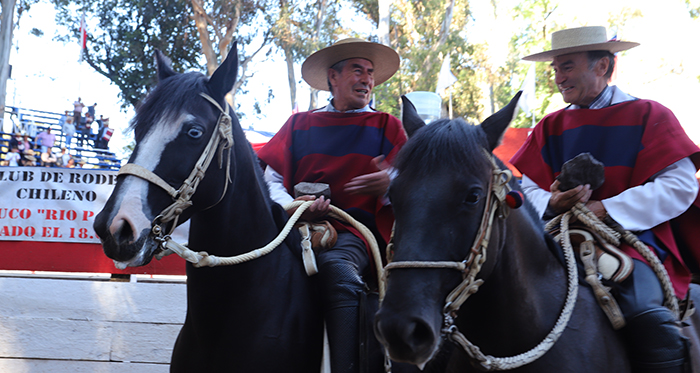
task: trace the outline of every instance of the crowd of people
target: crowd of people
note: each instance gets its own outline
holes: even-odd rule
[[[68,110],[59,118],[58,125],[60,126],[64,141],[59,154],[54,153],[53,149],[56,143],[57,137],[49,125],[44,131],[32,136],[25,131],[16,130],[9,142],[8,151],[3,160],[0,160],[0,165],[7,166],[36,166],[80,168],[85,162],[79,159],[74,159],[70,152],[73,146],[82,147],[92,146],[97,149],[107,150],[113,131],[109,124],[109,118],[105,118],[101,115],[96,119],[96,110],[97,102],[89,106],[84,105],[80,97],[73,103],[74,107],[72,112]]]
[[[32,140],[27,134],[21,134],[17,133],[9,140],[9,150],[4,160],[0,161],[0,165],[5,166],[34,166],[53,167],[80,168],[85,164],[84,160],[78,159],[69,153],[67,147],[62,147],[59,154],[54,153],[53,148],[55,140],[55,134],[50,133],[52,129],[48,128],[39,134]]]

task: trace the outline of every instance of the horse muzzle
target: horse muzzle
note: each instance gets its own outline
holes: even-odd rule
[[[437,329],[422,317],[414,317],[402,315],[399,313],[390,311],[385,308],[381,308],[379,312],[375,315],[375,334],[377,338],[385,347],[388,352],[391,359],[395,361],[409,363],[417,366],[422,369],[430,361],[440,348],[441,339],[439,327]]]

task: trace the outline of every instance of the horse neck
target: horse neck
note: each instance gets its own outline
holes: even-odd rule
[[[492,270],[479,290],[473,297],[473,304],[465,303],[467,316],[462,321],[469,320],[475,323],[468,328],[479,330],[483,333],[485,339],[490,340],[496,335],[502,338],[499,343],[503,343],[503,339],[524,333],[540,339],[540,331],[551,327],[555,322],[566,295],[566,274],[563,267],[548,248],[544,233],[538,222],[533,222],[525,211],[514,210],[506,221],[499,221],[492,238],[492,244],[499,245],[498,257],[486,259],[494,261]]]
[[[206,238],[207,242],[219,242],[226,247],[239,251],[251,250],[265,245],[278,233],[272,211],[272,205],[267,187],[258,168],[257,161],[245,138],[236,140],[231,156],[231,176],[233,183],[229,185],[223,198],[216,206],[194,215],[191,220],[193,225],[203,227],[210,233]],[[238,253],[226,253],[221,255],[234,255]],[[218,166],[214,163],[211,167]]]

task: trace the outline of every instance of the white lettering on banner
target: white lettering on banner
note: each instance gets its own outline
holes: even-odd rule
[[[116,183],[117,171],[107,170],[48,168],[32,167],[2,167],[0,171],[0,240],[93,243],[99,243],[99,239],[92,228],[94,217],[104,206]]]
[[[103,208],[117,181],[117,171],[109,170],[28,167],[0,167],[0,241],[37,241],[87,243],[100,243],[99,239],[93,229],[94,216]],[[174,230],[172,237],[179,242],[188,241],[189,221]]]

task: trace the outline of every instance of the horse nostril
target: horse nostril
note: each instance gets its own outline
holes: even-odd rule
[[[110,227],[115,240],[118,244],[122,245],[126,245],[134,242],[134,230],[130,223],[126,220],[121,219],[115,222],[114,222],[112,227]]]
[[[427,343],[432,344],[434,334],[428,324],[421,320],[415,320],[408,322],[403,331],[403,338],[407,344],[415,348],[422,346]]]

